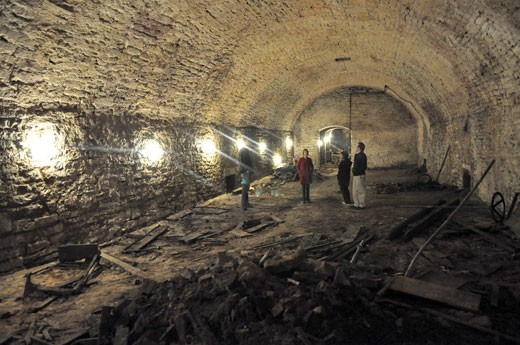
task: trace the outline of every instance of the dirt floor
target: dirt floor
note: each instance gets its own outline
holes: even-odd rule
[[[467,192],[435,184],[427,184],[409,170],[372,170],[367,173],[368,207],[360,211],[342,204],[335,176],[335,168],[323,168],[311,187],[311,204],[300,204],[300,184],[267,177],[254,183],[249,197],[253,207],[245,211],[240,208],[240,195],[228,194],[217,197],[184,212],[177,212],[160,222],[102,245],[102,256],[92,275],[78,293],[70,296],[57,296],[39,291],[24,294],[28,272],[33,283],[54,287],[85,272],[87,263],[61,264],[57,262],[0,277],[0,344],[384,344],[459,344],[520,343],[520,267],[518,259],[519,239],[507,225],[497,224],[491,218],[488,203],[472,198],[451,220],[440,234],[420,255],[407,280],[403,276],[416,252],[456,207],[433,208],[440,201],[462,200]],[[141,250],[124,254],[124,250],[143,237],[148,238],[161,228],[166,230]],[[126,270],[108,260],[111,256],[129,265]],[[413,215],[423,224],[414,228]],[[397,287],[397,280],[403,284],[404,292]]]

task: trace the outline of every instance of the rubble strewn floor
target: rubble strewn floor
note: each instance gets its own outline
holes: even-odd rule
[[[445,215],[428,219],[427,226],[406,225],[410,235],[388,239],[393,230],[427,205],[432,211],[440,199],[450,202],[464,197],[465,192],[436,185],[432,188],[416,184],[416,177],[403,170],[373,170],[368,173],[368,209],[356,210],[342,204],[333,168],[311,186],[311,204],[300,205],[300,185],[296,182],[284,182],[268,177],[256,182],[251,193],[252,209],[240,210],[240,195],[225,194],[184,212],[175,212],[167,219],[103,245],[101,259],[79,294],[68,296],[53,296],[36,290],[23,298],[26,274],[31,270],[33,283],[54,287],[73,277],[81,277],[87,264],[54,264],[17,272],[0,278],[0,344],[94,344],[457,344],[520,343],[520,266],[517,261],[520,243],[508,226],[494,223],[486,204],[473,199],[458,212],[446,228],[424,251],[417,261],[409,281],[402,276],[418,249],[454,208],[450,206],[435,210]],[[405,293],[397,288],[398,281],[412,292]],[[148,243],[136,251],[143,239]]]

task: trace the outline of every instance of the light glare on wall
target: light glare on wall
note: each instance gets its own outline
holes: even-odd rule
[[[208,138],[201,141],[200,146],[204,154],[208,157],[210,157],[214,155],[216,151],[216,147],[215,142],[211,139]]]
[[[282,164],[282,157],[278,154],[274,154],[273,157],[273,164],[275,167],[276,168],[280,167]]]
[[[326,135],[324,139],[325,143],[330,143],[332,138],[332,133],[330,133]]]
[[[322,140],[318,139],[317,144],[318,147],[321,147],[323,144]]]
[[[141,155],[148,161],[152,163],[155,163],[162,159],[164,152],[160,144],[155,140],[149,139],[151,140],[146,140],[143,144],[141,149],[140,150]]]
[[[266,143],[262,142],[261,141],[258,145],[258,149],[260,154],[266,153],[265,152],[267,148],[267,147]]]
[[[30,130],[25,139],[23,145],[25,147],[29,150],[30,155],[33,165],[38,167],[49,166],[53,165],[54,161],[58,155],[58,151],[62,137],[55,131],[52,124],[47,123],[43,123]]]
[[[239,150],[246,146],[246,145],[243,139],[241,138],[240,138],[236,140],[236,145],[238,149]]]
[[[286,137],[285,144],[286,142],[286,149],[291,149],[293,145],[293,142],[291,138],[290,137]]]

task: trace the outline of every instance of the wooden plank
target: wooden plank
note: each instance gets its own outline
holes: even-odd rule
[[[275,215],[271,215],[271,217],[270,215],[271,219],[277,223],[281,223],[285,222],[284,220],[280,218]]]
[[[441,285],[401,276],[396,276],[389,288],[391,290],[401,292],[447,304],[458,308],[475,312],[479,311],[479,308],[481,296],[475,293],[467,292],[445,287]]]
[[[276,225],[278,223],[274,222],[267,222],[269,223],[261,224],[260,224],[256,226],[249,228],[244,229],[245,231],[249,233],[253,233],[261,230],[272,225]]]
[[[161,235],[169,229],[169,227],[165,225],[159,225],[149,232],[139,240],[135,242],[134,243],[123,250],[123,253],[127,253],[140,251],[141,250],[155,240]]]
[[[187,244],[189,244],[202,237],[210,233],[214,233],[212,231],[208,230],[204,230],[200,232],[193,232],[183,237],[182,241]]]
[[[176,221],[181,219],[193,213],[193,211],[189,209],[185,209],[187,210],[183,210],[176,213],[167,217],[166,219],[172,221]]]
[[[139,269],[132,266],[108,254],[104,252],[101,253],[101,258],[102,258],[118,266],[127,272],[138,277],[144,278],[148,278],[148,275],[144,272]]]
[[[64,245],[58,247],[58,257],[60,262],[66,262],[75,261],[83,259],[87,259],[88,260],[92,259],[95,255],[99,253],[99,244],[76,244],[74,245]]]
[[[399,224],[392,229],[387,237],[387,239],[391,240],[395,240],[401,237],[404,231],[407,229],[408,225],[421,219],[428,215],[431,211],[431,209],[425,208],[420,210],[414,214],[409,217],[404,221]],[[436,206],[442,205],[447,202],[444,200],[439,200]]]
[[[441,205],[439,205],[424,217],[420,219],[413,223],[409,224],[403,236],[403,240],[407,241],[416,235],[425,230],[439,219],[445,217],[450,211],[451,209],[445,208]],[[456,207],[461,201],[457,199],[453,201],[447,206]]]
[[[217,207],[209,206],[198,206],[192,211],[197,214],[210,215],[219,215],[224,213],[229,212],[229,209]]]

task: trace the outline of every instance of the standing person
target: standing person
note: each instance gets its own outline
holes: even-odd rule
[[[302,186],[302,204],[310,203],[310,185],[312,182],[312,174],[314,170],[312,159],[308,157],[309,153],[308,149],[303,149],[303,155],[299,159],[296,166],[297,171],[300,177],[300,182]]]
[[[249,202],[249,192],[252,174],[253,170],[253,164],[251,156],[248,147],[242,147],[239,152],[239,169],[241,176],[242,193],[241,196],[241,205],[243,210],[247,210],[247,208],[253,206]]]
[[[367,158],[364,152],[365,148],[365,143],[359,142],[357,147],[352,170],[353,174],[353,198],[354,204],[352,207],[356,209],[364,209],[366,206],[366,180]]]
[[[346,205],[351,203],[350,195],[349,191],[350,175],[350,171],[352,164],[352,162],[348,156],[348,152],[342,151],[340,154],[340,161],[338,167],[338,171],[337,176],[338,182],[343,198],[342,204]]]

